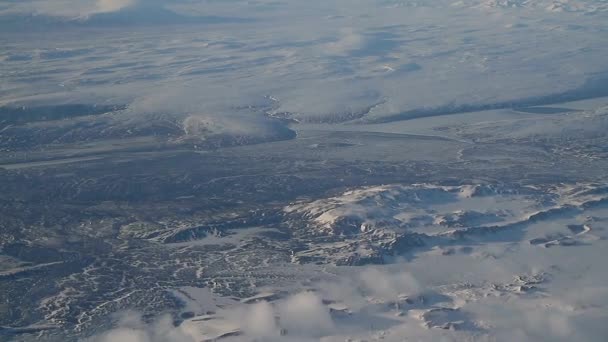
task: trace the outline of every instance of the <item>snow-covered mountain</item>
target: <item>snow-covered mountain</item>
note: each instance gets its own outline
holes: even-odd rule
[[[608,249],[608,2],[601,0],[0,0],[0,341],[170,342],[455,341],[578,341],[605,342],[608,331],[608,274],[605,262]]]
[[[141,26],[205,24],[227,24],[242,23],[250,21],[246,18],[197,15],[191,15],[172,10],[169,6],[172,2],[154,1],[99,1],[96,5],[86,8],[80,13],[68,12],[61,14],[38,12],[26,13],[12,13],[4,14],[0,11],[0,26],[6,31],[33,31],[58,29],[62,30],[84,28],[111,28]]]

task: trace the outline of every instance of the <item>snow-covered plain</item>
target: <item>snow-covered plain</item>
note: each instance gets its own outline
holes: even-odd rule
[[[0,3],[0,178],[0,285],[8,289],[0,298],[0,340],[77,340],[98,342],[283,341],[604,341],[608,338],[608,270],[605,263],[608,247],[608,2],[603,0],[231,0],[23,0]]]
[[[0,87],[1,102],[5,105],[30,105],[53,102],[129,104],[129,110],[118,118],[126,123],[136,116],[148,121],[152,111],[170,116],[189,115],[222,116],[236,107],[254,107],[275,116],[307,122],[382,121],[468,110],[528,105],[606,95],[608,75],[606,35],[607,4],[603,1],[578,0],[562,1],[323,1],[225,1],[116,1],[22,1],[4,5],[0,12],[0,26],[4,21],[0,58],[3,62],[3,81]],[[161,20],[146,22],[123,20],[122,16],[129,18],[179,17],[166,22]],[[24,25],[12,32],[17,16]],[[211,22],[192,20],[204,17],[220,18]],[[249,110],[240,116],[252,116]]]

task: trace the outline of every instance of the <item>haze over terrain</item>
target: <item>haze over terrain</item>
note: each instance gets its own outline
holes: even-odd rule
[[[603,0],[111,0],[24,0],[0,2],[0,341],[172,342],[229,341],[605,341],[608,336],[608,269],[605,265],[608,245],[608,2]]]

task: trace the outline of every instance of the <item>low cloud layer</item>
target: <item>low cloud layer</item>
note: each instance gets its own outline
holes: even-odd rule
[[[606,288],[584,289],[561,302],[550,302],[543,298],[513,299],[507,303],[494,296],[472,300],[461,308],[451,309],[454,304],[448,297],[436,299],[412,273],[394,268],[367,267],[362,269],[359,275],[352,274],[330,282],[317,284],[315,290],[300,292],[272,302],[261,301],[251,304],[233,304],[220,309],[212,315],[185,321],[176,326],[170,316],[163,316],[146,325],[138,314],[131,312],[122,314],[117,321],[117,328],[91,338],[86,342],[192,342],[220,337],[224,341],[343,341],[349,338],[356,340],[382,337],[385,342],[401,341],[406,337],[435,341],[457,341],[474,336],[473,340],[506,342],[515,339],[519,341],[568,341],[574,338],[590,341],[600,341],[606,330],[601,323],[601,318],[577,314],[575,307],[569,306],[565,302],[586,306],[591,304],[602,305],[606,303]],[[454,324],[457,328],[447,330],[432,328],[445,323]],[[400,302],[411,307],[395,308],[394,303]],[[410,306],[402,298],[409,298],[414,301]],[[418,310],[427,307],[436,309],[430,311]],[[434,306],[434,301],[443,302]]]
[[[151,324],[145,324],[139,314],[135,312],[126,312],[119,315],[118,324],[117,328],[101,334],[88,340],[88,342],[192,342],[196,341],[193,338],[174,326],[171,317],[167,316],[163,316]]]
[[[181,326],[175,327],[170,316],[164,316],[149,324],[144,324],[139,314],[131,312],[123,313],[117,323],[117,328],[98,335],[88,340],[88,342],[193,342],[216,336],[221,336],[223,332],[238,331],[238,339],[268,341],[294,340],[311,341],[331,334],[336,331],[329,310],[318,295],[310,292],[303,292],[271,304],[264,301],[249,305],[241,305],[217,312],[218,318],[214,326],[207,328],[197,328],[196,323],[184,322]]]
[[[139,314],[132,312],[123,313],[117,321],[117,328],[91,338],[88,342],[158,342],[162,341],[179,342],[197,341],[209,337],[218,336],[225,332],[238,331],[238,336],[235,340],[277,341],[317,341],[322,338],[356,332],[371,323],[364,322],[354,330],[336,321],[331,313],[331,303],[338,303],[349,310],[357,308],[369,311],[362,303],[369,303],[369,299],[395,301],[399,295],[415,293],[421,289],[415,278],[407,272],[390,272],[380,269],[366,268],[359,277],[349,277],[337,282],[318,284],[316,291],[304,291],[273,302],[262,301],[252,304],[238,304],[218,310],[214,315],[213,323],[200,327],[195,320],[182,322],[180,326],[174,326],[170,316],[164,316],[149,324],[144,324]],[[226,341],[234,341],[228,337]]]

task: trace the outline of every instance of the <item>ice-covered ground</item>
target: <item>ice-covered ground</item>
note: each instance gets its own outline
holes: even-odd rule
[[[478,109],[524,106],[607,95],[606,3],[602,1],[329,1],[264,1],[168,1],[161,1],[56,2],[26,1],[6,4],[0,11],[0,23],[11,29],[17,16],[27,16],[26,24],[16,32],[6,30],[2,37],[3,82],[0,86],[1,103],[13,106],[44,104],[56,102],[127,104],[130,109],[114,119],[126,122],[159,120],[158,115],[168,118],[198,115],[209,121],[219,120],[222,127],[236,123],[223,118],[228,112],[245,121],[265,121],[258,113],[305,122],[386,121]],[[158,22],[112,21],[112,16],[130,18],[167,17],[179,19]],[[212,22],[192,20],[205,17],[220,18]],[[106,24],[93,20],[100,16],[110,21]],[[257,124],[251,124],[248,129],[255,132]],[[43,32],[34,24],[40,21]]]
[[[186,288],[178,290],[188,314],[178,328],[161,319],[151,326],[122,322],[120,327],[96,338],[108,342],[119,337],[140,334],[153,341],[173,338],[177,341],[223,340],[228,341],[381,341],[423,340],[428,341],[567,341],[571,340],[602,341],[608,332],[604,324],[608,310],[608,279],[603,260],[606,244],[608,215],[606,186],[598,184],[569,184],[557,188],[508,190],[479,186],[448,187],[404,186],[377,187],[350,191],[338,197],[315,201],[307,205],[288,207],[289,211],[307,211],[313,219],[313,229],[331,227],[338,212],[362,215],[352,208],[367,201],[376,202],[364,210],[367,220],[372,212],[388,220],[392,214],[414,208],[425,208],[426,212],[441,216],[442,210],[457,210],[460,214],[473,207],[504,213],[506,222],[483,226],[474,218],[461,222],[463,231],[426,232],[427,242],[408,261],[396,259],[386,266],[327,267],[321,274],[308,267],[295,268],[301,279],[298,284],[261,290],[259,295],[239,301],[216,296],[204,289]],[[342,247],[321,256],[330,259],[345,251]],[[376,205],[394,212],[378,214]]]
[[[601,0],[82,0],[25,0],[0,3],[0,289],[0,340],[175,341],[599,341],[608,337],[608,275],[605,264],[608,230],[608,2]]]

